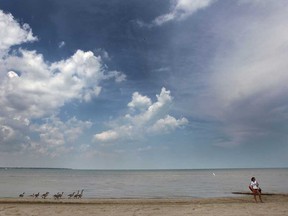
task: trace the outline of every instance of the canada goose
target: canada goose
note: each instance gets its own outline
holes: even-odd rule
[[[57,194],[53,195],[54,199],[59,199],[63,196],[64,192],[60,193],[58,192]]]
[[[74,198],[77,198],[79,194],[79,189],[76,194],[75,193]]]
[[[24,197],[25,192],[24,192],[18,196],[22,198],[23,197]]]
[[[83,190],[82,188],[81,193],[77,194],[77,197],[76,198],[80,199],[81,197],[82,199],[84,188]],[[74,198],[75,196],[76,196],[75,194]]]
[[[58,199],[59,193],[58,191],[58,193],[53,195],[54,199]]]
[[[44,199],[46,199],[47,195],[48,197],[49,192],[47,192],[41,195],[43,196],[40,196]]]
[[[73,197],[75,193],[74,191],[73,193],[69,194],[68,193],[68,197],[69,199]]]
[[[59,193],[59,199],[61,199],[64,193],[63,191],[60,195]]]

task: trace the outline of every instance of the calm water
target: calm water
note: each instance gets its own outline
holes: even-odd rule
[[[0,197],[16,197],[23,192],[27,195],[40,192],[41,193],[48,191],[52,194],[63,191],[64,195],[79,190],[84,189],[84,198],[182,198],[205,197],[214,197],[233,196],[230,192],[237,191],[248,191],[248,185],[252,176],[255,176],[264,192],[275,193],[288,193],[288,169],[244,169],[198,170],[176,170],[132,171],[110,171],[88,170],[44,169],[0,169]]]

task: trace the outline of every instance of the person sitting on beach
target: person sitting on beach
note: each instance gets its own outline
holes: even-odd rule
[[[249,187],[249,188],[252,192],[254,196],[255,201],[257,202],[257,199],[256,197],[258,194],[260,202],[263,202],[261,196],[261,188],[259,187],[259,183],[257,182],[255,177],[252,177],[251,180]]]

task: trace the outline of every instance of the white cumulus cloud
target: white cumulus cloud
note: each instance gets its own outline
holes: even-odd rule
[[[177,120],[177,119],[169,115],[168,114],[165,118],[157,120],[152,126],[153,127],[149,128],[149,131],[154,132],[168,132],[173,130],[177,128],[187,124],[188,122],[189,121],[185,118],[182,118]]]
[[[1,28],[0,35],[0,57],[4,55],[9,49],[12,46],[21,44],[27,42],[31,42],[37,40],[37,37],[33,36],[32,30],[31,29],[29,25],[25,23],[21,26],[14,18],[11,14],[7,14],[0,10],[0,30]]]
[[[184,126],[188,124],[188,120],[186,118],[178,119],[169,115],[168,115],[170,106],[171,106],[173,98],[171,97],[170,92],[163,87],[159,95],[156,95],[157,101],[153,103],[151,99],[147,96],[143,96],[137,92],[133,93],[131,102],[129,102],[127,106],[129,107],[131,112],[120,118],[120,122],[113,122],[113,128],[94,135],[94,142],[112,142],[118,140],[136,140],[145,135],[149,135],[152,131],[155,135],[156,134],[166,133],[168,131],[172,131],[179,127]]]
[[[84,101],[88,101],[100,94],[101,90],[100,82],[106,80],[108,76],[116,79],[123,74],[120,73],[111,75],[103,69],[101,58],[96,56],[91,51],[85,52],[79,49],[71,58],[50,64],[46,63],[43,56],[35,51],[20,50],[20,55],[11,55],[3,60],[3,64],[7,71],[7,76],[1,81],[0,92],[1,104],[3,108],[2,111],[8,113],[15,112],[22,113],[23,116],[36,117],[44,116],[58,109],[71,100],[76,99]],[[14,71],[8,71],[9,67],[22,73],[19,77]],[[16,77],[18,79],[10,79]]]
[[[139,109],[141,110],[145,109],[150,106],[152,102],[151,103],[151,99],[146,96],[143,96],[137,92],[134,92],[132,96],[132,101],[128,103],[128,107],[132,109]]]
[[[115,131],[111,130],[110,130],[97,134],[96,133],[94,137],[96,141],[97,140],[102,142],[111,141],[118,139],[120,135]]]

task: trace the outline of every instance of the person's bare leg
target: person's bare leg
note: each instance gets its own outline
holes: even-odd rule
[[[253,194],[255,202],[257,203],[256,193],[254,192]]]
[[[263,203],[261,195],[261,192],[258,192],[259,198],[261,203]]]

